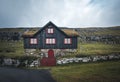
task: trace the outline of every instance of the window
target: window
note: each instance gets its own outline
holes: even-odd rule
[[[30,40],[30,44],[37,44],[37,39],[35,38],[31,38]]]
[[[53,28],[48,28],[47,31],[47,33],[52,34],[53,34]]]
[[[46,44],[56,44],[56,39],[54,38],[47,38],[46,40]]]
[[[71,44],[72,43],[72,39],[70,38],[65,38],[64,40],[64,44]]]

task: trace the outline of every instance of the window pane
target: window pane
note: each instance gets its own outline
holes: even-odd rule
[[[30,40],[30,44],[37,44],[37,39],[35,38],[36,39],[32,38]]]
[[[71,44],[71,38],[65,38],[64,41],[65,44]]]
[[[50,29],[48,29],[48,33],[50,33]]]
[[[34,39],[34,44],[37,44],[37,39]]]
[[[49,39],[50,42],[48,43],[51,44],[52,43],[52,39]]]
[[[68,38],[67,43],[70,44],[70,39],[69,40]]]
[[[55,39],[51,39],[54,41],[51,43],[55,44]]]
[[[48,38],[50,39],[46,39],[46,44],[55,44],[55,39],[53,38]]]
[[[51,27],[51,33],[53,33],[53,29]]]
[[[65,45],[67,43],[67,39],[65,37],[64,41]]]
[[[33,39],[30,39],[30,43],[33,44]]]
[[[49,39],[46,39],[46,44],[50,43],[49,42]]]
[[[47,33],[53,33],[53,28],[48,28],[47,31]]]

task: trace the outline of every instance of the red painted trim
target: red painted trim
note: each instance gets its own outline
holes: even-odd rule
[[[46,28],[45,31],[48,35],[48,28]]]
[[[33,44],[38,44],[38,38],[34,38],[36,39],[36,43]]]
[[[49,51],[48,49],[48,58],[54,58],[54,50],[50,49]]]
[[[70,44],[72,44],[72,38],[70,38]]]
[[[31,37],[29,40],[29,44],[31,44]]]
[[[53,44],[56,44],[56,37],[55,39],[55,43]]]
[[[64,44],[66,44],[65,41],[66,38],[64,38]]]
[[[45,44],[47,44],[47,37],[45,40]]]

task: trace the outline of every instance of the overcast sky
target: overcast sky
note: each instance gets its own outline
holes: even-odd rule
[[[51,21],[58,26],[73,27],[86,27],[105,26],[120,26],[120,0],[0,0],[0,27],[39,27],[44,26],[47,22]]]

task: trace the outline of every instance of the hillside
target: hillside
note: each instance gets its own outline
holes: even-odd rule
[[[120,51],[120,26],[115,27],[99,28],[74,28],[60,27],[63,29],[70,29],[75,30],[79,33],[78,44],[79,42],[78,47],[78,52],[76,54],[93,55],[102,54],[119,53]],[[21,56],[25,54],[24,52],[23,43],[22,35],[25,31],[30,30],[37,30],[41,28],[40,26],[40,28],[36,27],[37,28],[0,28],[0,55],[11,56]]]
[[[79,41],[82,42],[89,42],[94,41],[107,43],[112,44],[110,43],[115,44],[120,44],[120,26],[116,26],[114,27],[97,27],[81,28],[74,28],[60,27],[60,29],[69,29],[77,31],[79,35]],[[13,40],[18,40],[23,38],[21,37],[24,32],[30,30],[38,30],[42,28],[40,27],[28,27],[24,28],[26,27],[22,28],[23,27],[19,28],[0,28],[0,40],[8,40],[6,41]]]
[[[80,35],[91,36],[92,35],[96,36],[95,35],[99,36],[104,35],[108,35],[119,36],[120,34],[120,26],[116,26],[118,27],[112,27],[102,28],[104,27],[100,28],[101,27],[97,28],[98,27],[94,28],[76,28],[76,31],[78,31]]]
[[[120,61],[111,61],[107,62],[95,63],[74,64],[70,65],[72,64],[60,66],[50,68],[52,69],[51,71],[53,72],[51,72],[53,76],[57,82],[120,82]]]
[[[77,31],[77,33],[78,31],[80,35],[84,35],[88,36],[95,35],[118,35],[116,36],[120,35],[120,26],[117,26],[113,27],[95,27],[81,28],[74,28],[60,27],[62,29],[72,29]],[[30,29],[34,30],[38,30],[42,27],[25,27],[27,28],[23,27],[20,27],[16,28],[0,28],[0,32],[21,32],[22,33],[27,30],[32,30]]]

